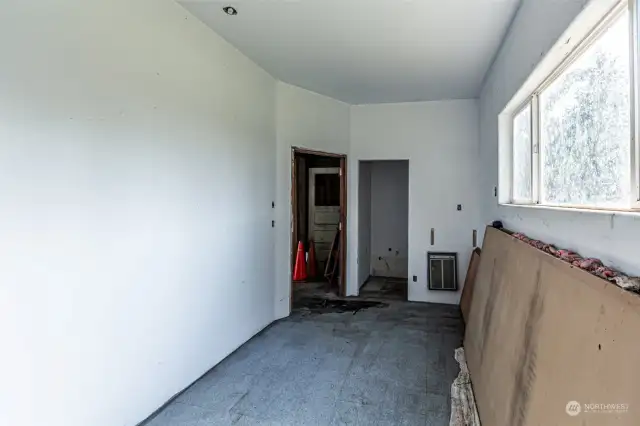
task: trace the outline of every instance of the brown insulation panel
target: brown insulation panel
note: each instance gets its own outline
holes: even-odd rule
[[[638,366],[640,355],[640,297],[543,252],[494,228],[487,228],[485,235],[465,336],[465,351],[482,426],[549,426],[553,425],[608,426],[630,426],[640,424],[640,372]],[[580,413],[567,414],[567,403],[578,401]],[[607,404],[610,410],[604,410],[598,406]],[[586,412],[590,406],[599,412]]]

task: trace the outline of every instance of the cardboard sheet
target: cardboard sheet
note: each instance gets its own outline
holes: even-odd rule
[[[473,295],[473,291],[478,268],[479,266],[481,250],[479,248],[475,248],[472,253],[465,280],[461,296],[460,305],[463,320],[467,323],[471,306],[471,302]]]
[[[465,351],[482,426],[550,426],[554,425],[607,426],[628,426],[640,424],[640,372],[637,366],[640,359],[640,297],[538,250],[497,229],[487,228],[465,335]]]

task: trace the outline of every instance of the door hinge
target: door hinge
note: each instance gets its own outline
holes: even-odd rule
[[[339,230],[342,231],[342,222],[340,222],[339,225]]]
[[[339,176],[342,176],[342,169],[339,169]]]

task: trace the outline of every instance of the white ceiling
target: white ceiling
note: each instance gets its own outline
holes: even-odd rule
[[[217,0],[186,0],[182,5],[277,79],[353,104],[473,98],[478,96],[484,76],[498,48],[520,0]],[[230,4],[238,10],[238,16],[228,16],[221,9]]]

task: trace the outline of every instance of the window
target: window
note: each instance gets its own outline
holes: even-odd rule
[[[529,102],[514,118],[513,125],[513,149],[514,155],[513,159],[514,169],[514,191],[513,196],[515,201],[522,201],[526,202],[532,200],[532,157],[531,134],[531,106]]]
[[[631,34],[635,32],[631,19],[630,4],[625,1],[612,10],[573,50],[511,116],[511,145],[512,161],[511,202],[519,204],[535,204],[566,207],[620,209],[639,207],[636,183],[636,162],[632,160],[635,152],[634,124],[632,119],[634,99],[632,66],[635,60],[631,47]]]

